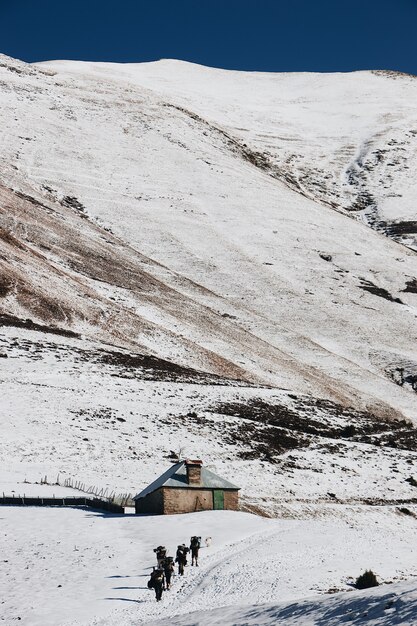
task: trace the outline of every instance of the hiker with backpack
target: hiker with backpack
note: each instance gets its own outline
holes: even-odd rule
[[[198,567],[198,561],[199,551],[201,544],[201,537],[193,536],[192,536],[190,540],[190,547],[192,560],[191,565],[194,566],[194,565]]]
[[[170,590],[171,586],[171,579],[175,569],[173,557],[166,557],[164,561],[163,560],[163,565],[165,581],[166,590]]]
[[[159,546],[153,550],[156,554],[156,556],[158,568],[162,568],[162,563],[165,558],[166,558],[166,554],[167,550],[166,550],[165,546]]]
[[[152,572],[150,578],[147,585],[149,589],[154,589],[155,591],[156,601],[158,602],[162,599],[162,595],[164,587],[164,570],[161,568],[155,568]]]
[[[187,562],[187,554],[190,550],[184,545],[186,544],[182,544],[178,546],[176,554],[176,559],[175,559],[178,564],[178,574],[182,576],[183,574],[184,576],[184,567],[186,566]]]

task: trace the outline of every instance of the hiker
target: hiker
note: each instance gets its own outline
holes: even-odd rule
[[[156,554],[156,556],[158,568],[161,568],[163,560],[165,559],[167,550],[166,550],[165,546],[159,546],[153,550]]]
[[[161,568],[157,568],[152,571],[150,579],[148,582],[148,588],[151,589],[153,588],[155,591],[156,601],[158,602],[162,599],[162,595],[164,587],[164,570]]]
[[[176,561],[178,564],[178,574],[182,576],[184,573],[184,567],[186,566],[187,562],[187,554],[190,550],[184,545],[186,544],[182,544],[178,546],[176,554]]]
[[[190,540],[190,547],[192,560],[191,565],[194,566],[194,565],[198,567],[198,559],[199,551],[201,543],[201,537],[193,536],[192,536]]]
[[[174,572],[175,567],[174,566],[174,561],[173,557],[172,557],[167,556],[163,562],[163,565],[165,581],[166,590],[170,590],[171,586],[171,579]]]

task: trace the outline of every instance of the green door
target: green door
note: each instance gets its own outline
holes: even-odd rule
[[[213,490],[213,509],[216,510],[223,510],[224,508],[224,491],[222,490]]]

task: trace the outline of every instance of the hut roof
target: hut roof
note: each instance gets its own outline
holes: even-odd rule
[[[186,460],[175,464],[138,494],[134,498],[134,501],[144,497],[162,487],[196,489],[210,489],[237,490],[241,488],[220,477],[204,467],[201,468],[201,480],[199,484],[188,484],[187,477]]]

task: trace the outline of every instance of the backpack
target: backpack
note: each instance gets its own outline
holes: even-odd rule
[[[192,548],[200,548],[200,546],[201,538],[196,536],[192,536],[194,537],[191,537],[191,542],[190,544]]]
[[[163,569],[156,569],[152,572],[151,576],[154,582],[162,582],[164,574],[164,573]]]
[[[186,549],[181,547],[181,550],[180,547],[177,551],[176,557],[175,561],[178,563],[184,563],[185,565],[187,558],[187,554]]]

